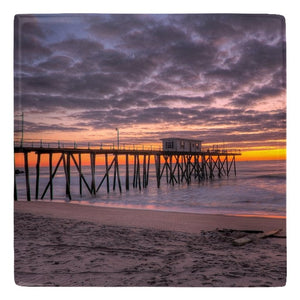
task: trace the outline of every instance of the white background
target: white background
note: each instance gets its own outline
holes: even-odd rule
[[[0,244],[1,250],[0,275],[1,293],[5,298],[16,299],[89,299],[93,298],[124,299],[191,299],[195,298],[224,299],[251,299],[255,297],[259,299],[286,299],[293,298],[299,293],[297,287],[299,283],[299,225],[300,214],[299,177],[299,159],[297,138],[300,141],[299,90],[300,85],[299,66],[299,57],[300,53],[299,42],[299,32],[300,28],[299,15],[299,6],[297,1],[271,1],[253,0],[249,1],[227,0],[210,1],[192,0],[166,0],[136,1],[125,0],[93,1],[88,0],[74,1],[53,0],[49,1],[19,0],[2,2],[1,13],[1,58],[0,70],[1,78],[0,121],[2,126],[1,131],[0,179],[1,189],[1,217],[1,240]],[[287,36],[287,103],[288,121],[287,134],[288,149],[287,153],[288,169],[287,173],[288,185],[287,195],[288,227],[288,269],[287,286],[282,288],[35,288],[20,287],[14,284],[13,219],[13,85],[13,23],[15,14],[28,14],[42,13],[257,13],[280,14],[286,18]]]

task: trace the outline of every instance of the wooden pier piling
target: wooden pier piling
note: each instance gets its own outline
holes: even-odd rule
[[[17,201],[18,198],[17,193],[18,195],[17,190],[16,173],[15,160],[14,158],[14,201]]]
[[[156,172],[157,188],[161,187],[160,186],[160,155],[158,154],[156,155],[155,156],[155,160]]]
[[[82,177],[81,172],[82,174],[81,161],[81,153],[78,153],[78,164],[79,180],[79,188],[80,196],[82,196]]]
[[[66,154],[67,158],[66,160],[65,155],[63,152],[63,160],[64,168],[66,183],[66,194],[68,197],[70,201],[71,199],[70,182],[71,178],[70,169],[70,153],[68,153]]]
[[[25,169],[26,185],[26,189],[27,201],[31,201],[30,184],[29,174],[28,157],[28,152],[26,151],[24,151],[24,165]]]
[[[39,181],[40,167],[40,163],[41,153],[37,153],[37,157],[36,170],[36,186],[35,199],[38,199],[39,191]]]
[[[90,155],[91,172],[92,177],[91,186],[91,193],[92,195],[96,195],[95,177],[95,161],[96,157],[95,153],[91,152]]]
[[[53,173],[52,174],[51,173],[49,177],[50,177],[48,182],[41,197],[41,199],[43,199],[52,181],[52,180],[54,177],[58,169],[63,158],[63,153],[59,160],[57,164]],[[38,188],[38,184],[36,184],[37,186],[37,190]]]
[[[118,182],[119,192],[122,193],[122,189],[120,177],[119,166],[118,160],[118,156],[119,155],[115,154],[115,166],[117,178]]]
[[[237,174],[236,170],[236,166],[235,157],[233,157],[234,167],[234,173],[235,177]]]
[[[125,180],[126,190],[129,190],[129,156],[130,155],[126,154],[126,176],[125,174],[126,178]]]
[[[50,190],[50,199],[53,200],[53,182],[52,178],[53,180],[52,175],[52,153],[49,153],[49,174]]]
[[[107,189],[107,193],[111,192],[110,191],[109,182],[109,176],[108,161],[108,155],[109,154],[105,153],[105,157],[106,171],[106,177]]]

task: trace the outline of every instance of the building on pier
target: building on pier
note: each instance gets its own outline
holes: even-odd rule
[[[162,140],[161,138],[163,151],[183,152],[192,152],[194,153],[201,152],[201,147],[202,141],[200,140],[189,139],[179,138],[163,138]]]

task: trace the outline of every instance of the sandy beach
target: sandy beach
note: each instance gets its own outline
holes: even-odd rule
[[[286,282],[286,219],[274,218],[210,215],[88,206],[76,204],[35,201],[25,202],[15,202],[14,234],[15,264],[15,283],[22,286],[160,286],[213,287],[284,286]],[[260,231],[266,232],[275,229],[282,229],[280,233],[268,238],[257,238]],[[251,237],[251,242],[241,246],[234,245],[233,241],[244,236]]]

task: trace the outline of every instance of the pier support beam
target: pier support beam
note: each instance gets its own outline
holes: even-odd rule
[[[52,178],[53,180],[52,175],[52,153],[49,153],[49,174],[50,190],[50,199],[53,200],[53,183]]]
[[[17,189],[16,174],[15,161],[15,157],[14,160],[14,201],[17,201],[18,198],[17,193]]]
[[[139,186],[139,190],[141,190],[141,185],[140,170],[140,164],[139,155],[137,155],[137,173],[136,180],[137,178],[136,186],[137,188],[137,182]]]
[[[79,155],[79,164],[80,162],[79,166],[73,154],[71,152],[71,157],[79,173],[80,178],[80,180],[81,178],[80,183],[82,179],[84,183],[90,194],[92,194],[91,188],[89,186],[82,172],[81,165],[81,158]],[[82,189],[79,190],[82,191]]]
[[[35,199],[38,199],[39,189],[39,180],[40,166],[40,162],[41,154],[39,153],[37,153],[37,157],[36,170],[36,186]]]
[[[237,172],[236,171],[236,167],[235,156],[233,156],[234,168],[234,173],[236,177]]]
[[[118,180],[119,192],[122,193],[122,189],[120,177],[119,167],[118,160],[118,154],[115,154],[115,167],[117,179]]]
[[[70,178],[71,177],[70,170],[70,153],[68,153],[66,154],[67,158],[66,160],[65,155],[63,152],[63,159],[64,167],[66,182],[66,197],[67,195],[70,201],[71,199],[70,182],[71,181]]]
[[[106,173],[106,177],[107,189],[107,193],[111,192],[110,191],[109,176],[108,161],[108,155],[109,154],[105,153],[105,157]]]
[[[137,166],[137,157],[138,156],[134,155],[134,161],[133,176],[133,188],[137,187],[136,186],[136,182]]]
[[[147,170],[146,175],[146,188],[148,186],[149,178],[150,163],[150,153],[148,156]]]
[[[43,199],[53,179],[54,178],[57,171],[62,160],[64,156],[64,154],[62,154],[59,160],[58,161],[58,162],[53,173],[51,171],[52,175],[51,173],[50,176],[47,186],[46,184],[46,187],[41,197],[41,199]]]
[[[150,159],[150,155],[144,155],[143,160],[143,188],[146,188],[148,186],[149,174]]]
[[[78,164],[79,180],[79,189],[80,195],[82,198],[82,174],[81,159],[81,153],[79,153],[78,156]],[[74,161],[74,158],[73,159]]]
[[[140,164],[139,155],[135,155],[134,158],[134,166],[133,183],[133,188],[137,188],[139,185],[139,190],[141,190],[141,186],[140,169]]]
[[[155,160],[156,172],[157,188],[160,188],[160,177],[161,179],[160,172],[160,155],[158,154],[159,155],[155,155]]]
[[[126,173],[125,177],[126,176],[125,180],[126,190],[129,190],[129,158],[128,156],[130,155],[126,154]]]
[[[24,153],[24,165],[25,169],[26,185],[26,189],[27,201],[31,201],[30,184],[29,172],[28,159],[28,153],[26,150]]]
[[[95,177],[95,160],[96,156],[94,152],[90,153],[91,172],[92,179],[91,184],[91,191],[92,195],[96,195]]]
[[[113,159],[111,163],[110,162],[110,166],[108,166],[108,157],[106,153],[105,155],[105,166],[106,172],[104,176],[100,182],[97,188],[98,189],[96,191],[97,193],[100,188],[105,179],[106,179],[107,185],[107,193],[111,192],[110,191],[109,176],[109,172],[111,168],[115,162],[115,156]]]
[[[225,158],[226,162],[226,176],[229,176],[229,172],[228,163],[228,158],[227,154]]]
[[[143,155],[143,188],[146,188],[147,185],[146,180],[147,182],[147,177],[146,173],[147,175],[146,164],[146,155]]]

